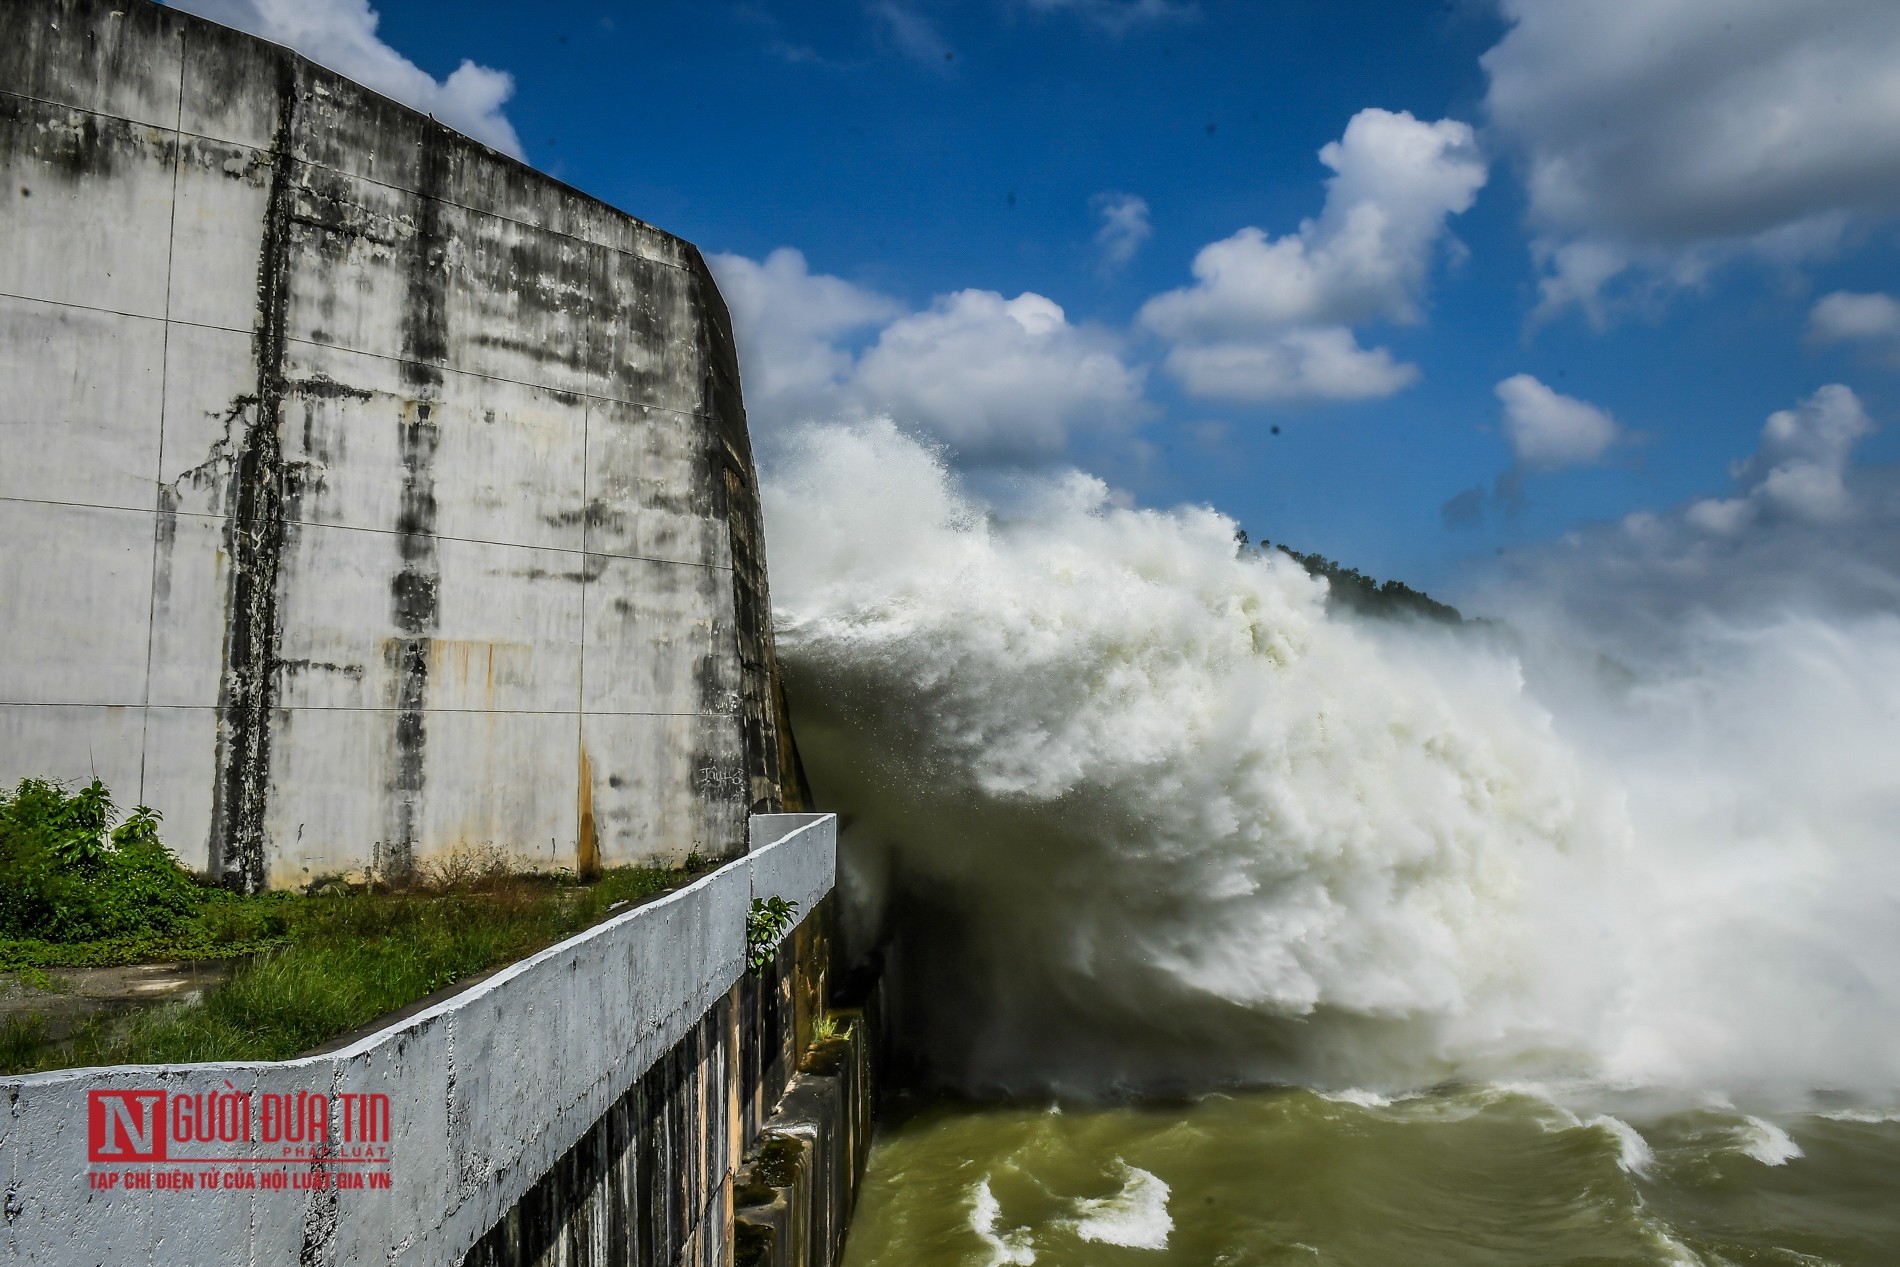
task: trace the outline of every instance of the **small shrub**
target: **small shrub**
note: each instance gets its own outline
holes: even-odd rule
[[[753,899],[747,922],[747,962],[752,971],[760,972],[775,960],[779,940],[791,926],[798,906],[797,902],[775,896],[768,899]]]
[[[11,794],[0,794],[0,937],[68,943],[168,931],[197,910],[205,894],[158,838],[159,813],[139,805],[117,828],[108,829],[117,809],[100,780],[69,794],[58,782],[25,778]]]
[[[407,883],[393,886],[432,893],[479,891],[505,886],[519,877],[520,873],[504,850],[494,845],[458,847],[448,853],[416,865],[405,879]]]

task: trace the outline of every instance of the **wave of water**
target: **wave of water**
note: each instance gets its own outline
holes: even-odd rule
[[[1082,1199],[1077,1204],[1077,1214],[1069,1225],[1080,1240],[1128,1248],[1156,1250],[1166,1249],[1174,1225],[1169,1209],[1170,1185],[1150,1172],[1118,1160],[1123,1180],[1123,1187],[1114,1196]]]
[[[1030,1104],[940,1103],[882,1126],[846,1247],[846,1267],[1097,1266],[1114,1260],[1153,1266],[1314,1262],[1446,1267],[1562,1262],[1711,1267],[1745,1263],[1889,1267],[1900,1228],[1900,1128],[1819,1114],[1794,1114],[1775,1121],[1717,1107],[1647,1109],[1629,1097],[1586,1119],[1532,1086],[1476,1085],[1423,1092],[1372,1105],[1294,1087],[1217,1093],[1171,1104],[1070,1105],[1058,1114]],[[1090,1235],[1092,1214],[1116,1210],[1115,1236]]]
[[[778,631],[805,761],[825,802],[846,812],[846,885],[862,917],[897,928],[910,1047],[940,1078],[971,1087],[1158,1087],[1273,1078],[1380,1093],[1449,1077],[1585,1078],[1601,1083],[1772,1090],[1900,1088],[1900,779],[1900,621],[1791,615],[1698,627],[1669,663],[1618,664],[1507,634],[1356,622],[1327,613],[1324,585],[1284,558],[1235,557],[1232,522],[1209,509],[1127,510],[1084,474],[1027,482],[988,502],[962,488],[933,453],[882,423],[809,430],[768,470],[765,491]]]

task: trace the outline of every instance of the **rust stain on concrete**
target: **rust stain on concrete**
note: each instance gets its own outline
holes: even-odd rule
[[[582,877],[591,877],[599,874],[601,865],[593,805],[591,762],[584,741],[579,747],[579,833],[577,845],[577,870]]]
[[[495,687],[498,679],[504,686],[526,686],[532,682],[533,646],[527,643],[498,641],[433,638],[428,641],[433,680],[446,684],[453,683],[463,689],[464,708],[474,702],[468,698],[469,687],[480,688],[482,706],[492,710],[495,706]]]

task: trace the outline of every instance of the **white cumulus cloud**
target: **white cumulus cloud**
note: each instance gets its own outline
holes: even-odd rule
[[[1517,374],[1498,383],[1494,391],[1503,405],[1502,425],[1517,465],[1526,470],[1552,471],[1566,466],[1598,462],[1621,435],[1621,430],[1609,413],[1583,400],[1558,393],[1529,374]]]
[[[281,44],[350,79],[434,117],[482,143],[518,158],[525,154],[517,133],[502,110],[513,93],[514,81],[510,74],[465,60],[444,80],[438,81],[377,37],[379,16],[366,0],[167,0],[175,7]]]
[[[1085,431],[1116,432],[1133,425],[1144,414],[1144,370],[1123,360],[1117,339],[1107,331],[1070,322],[1058,303],[1032,292],[1008,298],[994,291],[970,289],[939,296],[926,310],[910,311],[890,298],[839,278],[812,273],[800,252],[781,248],[759,263],[738,255],[714,255],[710,261],[733,315],[745,378],[749,414],[764,432],[809,419],[859,418],[883,414],[952,447],[965,463],[1034,463],[1058,458],[1072,439]]]
[[[744,386],[750,412],[765,421],[816,419],[836,412],[843,385],[856,367],[850,337],[899,316],[904,309],[895,300],[835,276],[811,273],[802,252],[780,247],[760,262],[734,254],[712,255],[709,261],[733,319],[743,364]]]
[[[1811,521],[1828,521],[1846,517],[1855,507],[1844,480],[1854,448],[1876,428],[1857,395],[1845,385],[1826,385],[1795,408],[1772,413],[1764,426],[1757,452],[1734,467],[1733,474],[1747,486],[1746,497],[1767,509]]]
[[[1333,171],[1321,216],[1303,222],[1296,233],[1276,238],[1253,226],[1201,249],[1192,264],[1196,284],[1156,296],[1141,309],[1141,324],[1176,344],[1168,363],[1191,392],[1242,399],[1359,398],[1391,394],[1416,378],[1416,368],[1397,364],[1385,349],[1361,349],[1350,326],[1375,319],[1411,324],[1421,319],[1424,286],[1448,217],[1470,208],[1487,175],[1470,126],[1450,119],[1427,123],[1405,113],[1366,108],[1351,119],[1342,138],[1322,148],[1319,159]]]
[[[1817,343],[1851,343],[1870,348],[1888,359],[1900,360],[1900,301],[1885,293],[1859,293],[1840,291],[1822,297],[1810,312],[1809,337]]]
[[[1607,318],[1609,288],[1619,277],[1645,286],[1695,284],[1718,262],[1743,251],[1793,259],[1832,247],[1851,224],[1900,212],[1900,4],[1870,0],[1497,0],[1511,30],[1481,59],[1489,80],[1485,109],[1493,130],[1522,160],[1543,280],[1543,315],[1577,304],[1600,323]]]
[[[1361,348],[1352,331],[1344,327],[1293,328],[1256,340],[1179,344],[1170,351],[1165,366],[1195,396],[1264,403],[1319,399],[1344,400],[1384,398],[1404,388],[1420,377],[1416,366],[1398,362],[1386,348]]]
[[[993,291],[966,290],[938,298],[929,310],[902,317],[888,326],[860,360],[849,391],[866,409],[921,423],[969,460],[1053,458],[1062,452],[1072,428],[1118,424],[1133,419],[1142,399],[1142,372],[1123,363],[1110,335],[1070,325],[1060,305],[1030,292],[1008,300]]]
[[[1636,512],[1613,522],[1579,528],[1551,547],[1520,552],[1500,566],[1526,583],[1517,589],[1546,594],[1574,627],[1629,622],[1631,636],[1666,641],[1696,612],[1732,613],[1782,609],[1892,612],[1900,600],[1900,465],[1855,462],[1856,450],[1876,426],[1859,397],[1845,385],[1831,384],[1767,419],[1754,452],[1730,465],[1734,486],[1726,495],[1697,498],[1667,510]]]
[[[1108,191],[1096,195],[1090,202],[1103,221],[1094,238],[1102,253],[1103,263],[1110,270],[1119,268],[1129,263],[1152,234],[1149,204],[1140,196],[1124,193]]]

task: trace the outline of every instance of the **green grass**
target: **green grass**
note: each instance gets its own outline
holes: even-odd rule
[[[298,906],[311,900],[298,895],[276,893],[247,898],[208,888],[202,892],[196,912],[162,929],[146,929],[112,936],[75,940],[0,936],[0,970],[107,967],[125,964],[242,958],[286,943]]]
[[[30,1009],[0,1020],[0,1072],[15,1073],[77,1065],[283,1059],[310,1049],[459,981],[523,958],[600,920],[617,906],[653,895],[708,868],[696,853],[678,869],[623,867],[590,879],[517,873],[498,850],[461,853],[429,862],[392,885],[387,876],[356,885],[326,879],[304,893],[239,894],[203,883],[185,870],[159,839],[160,815],[141,805],[122,817],[109,791],[96,779],[84,788],[30,777],[0,796],[0,971],[13,970],[28,990],[55,987],[48,970],[218,959],[241,959],[230,979],[197,1002],[89,1018],[67,1041],[50,1041],[45,1017]]]
[[[597,922],[621,902],[634,902],[684,882],[706,868],[693,858],[687,867],[610,869],[594,881],[490,872],[442,879],[402,892],[351,888],[318,896],[274,894],[250,898],[219,895],[168,933],[65,944],[17,939],[0,944],[0,964],[18,969],[250,955],[229,981],[195,1004],[173,1004],[84,1026],[67,1044],[40,1042],[30,1018],[0,1026],[0,1069],[12,1073],[80,1065],[286,1059],[355,1029],[446,986],[528,956]]]

